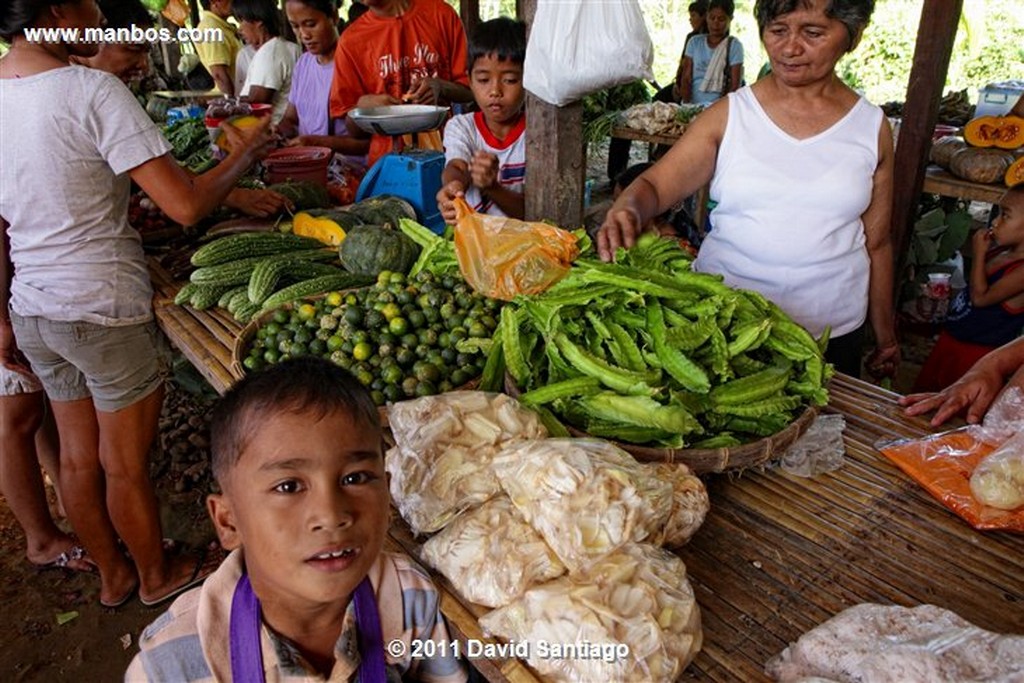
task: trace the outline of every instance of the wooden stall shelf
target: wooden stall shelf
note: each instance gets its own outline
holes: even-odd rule
[[[974,201],[996,203],[1007,189],[1001,185],[976,183],[958,178],[947,171],[935,165],[931,165],[926,170],[922,191],[928,193]]]
[[[631,128],[623,126],[617,126],[612,129],[611,133],[611,137],[646,142],[651,144],[672,145],[678,140],[679,135],[667,135],[651,134]]]

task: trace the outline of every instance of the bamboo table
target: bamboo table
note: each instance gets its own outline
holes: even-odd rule
[[[763,664],[806,631],[844,609],[864,601],[912,606],[928,602],[954,611],[980,627],[999,632],[1024,634],[1024,535],[975,531],[945,508],[874,449],[880,439],[919,437],[931,431],[925,422],[905,417],[896,403],[897,395],[852,377],[837,375],[830,384],[831,402],[825,410],[845,416],[846,463],[838,471],[809,479],[787,475],[777,469],[707,476],[712,509],[700,531],[678,554],[685,561],[702,613],[704,640],[702,651],[683,675],[683,680],[754,682],[765,680]],[[229,355],[240,326],[217,311],[198,312],[172,304],[177,285],[153,264],[157,321],[170,339],[221,393],[232,384]],[[436,577],[442,589],[441,606],[457,638],[484,638],[476,620],[487,610],[465,600],[441,577]],[[539,679],[529,667],[517,660],[474,660],[474,664],[489,681],[517,683]],[[418,557],[419,544],[396,513],[388,544]]]

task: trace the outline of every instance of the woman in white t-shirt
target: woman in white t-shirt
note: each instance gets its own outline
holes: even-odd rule
[[[282,30],[282,17],[275,0],[233,0],[232,11],[240,26],[240,31],[246,43],[256,49],[248,68],[240,96],[253,103],[273,104],[272,120],[275,124],[281,120],[287,110],[293,70],[302,50],[298,45],[280,37]]]
[[[233,150],[216,168],[200,176],[189,176],[170,156],[170,146],[122,82],[109,73],[68,63],[71,57],[91,57],[99,50],[96,44],[28,41],[26,29],[81,30],[100,26],[103,16],[94,0],[9,0],[0,6],[0,35],[12,42],[11,50],[0,60],[0,139],[4,140],[0,179],[0,220],[0,364],[13,372],[33,371],[49,397],[60,435],[60,482],[68,518],[100,575],[100,604],[117,608],[137,592],[144,604],[153,605],[175,596],[211,571],[198,557],[170,557],[163,549],[157,500],[148,476],[147,457],[154,438],[163,397],[163,373],[160,334],[153,320],[152,291],[140,238],[126,218],[130,184],[135,181],[163,211],[180,224],[191,225],[218,206],[242,174],[264,153],[271,139],[267,125],[246,129],[224,126]],[[130,556],[117,543],[121,538]]]
[[[825,357],[844,373],[859,376],[864,323],[869,320],[877,345],[867,369],[878,376],[895,374],[900,352],[895,333],[891,217],[893,150],[891,131],[883,113],[844,84],[834,72],[838,59],[856,46],[873,9],[873,0],[811,0],[806,4],[785,0],[758,0],[754,11],[773,73],[716,102],[695,120],[664,157],[629,186],[612,207],[597,236],[600,257],[609,261],[619,246],[632,247],[642,226],[711,180],[711,199],[718,202],[710,217],[713,228],[701,246],[694,268],[723,275],[727,284],[761,292],[817,337],[830,327],[833,335]]]

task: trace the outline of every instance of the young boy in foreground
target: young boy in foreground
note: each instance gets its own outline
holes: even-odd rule
[[[317,358],[288,360],[242,380],[226,395],[214,413],[211,424],[213,469],[222,493],[208,497],[208,509],[221,542],[232,553],[202,587],[186,593],[143,632],[139,652],[126,672],[126,681],[254,681],[267,680],[380,682],[390,680],[455,682],[467,680],[463,663],[452,657],[410,660],[411,640],[432,640],[439,644],[449,640],[436,589],[425,572],[406,557],[382,552],[389,516],[389,497],[381,447],[382,436],[378,413],[366,390],[344,370]]]
[[[468,50],[470,86],[479,111],[453,117],[444,128],[446,166],[442,175],[442,187],[437,196],[439,208],[446,222],[455,223],[454,198],[461,195],[477,212],[522,219],[524,215],[525,147],[525,93],[522,82],[526,43],[525,23],[506,18],[499,18],[478,24],[470,36]]]

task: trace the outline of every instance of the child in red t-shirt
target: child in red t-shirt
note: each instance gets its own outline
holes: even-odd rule
[[[956,381],[978,360],[990,351],[1018,337],[1024,328],[1024,218],[1024,186],[1017,186],[1007,191],[999,201],[999,214],[994,220],[990,230],[980,230],[973,235],[972,244],[975,257],[971,270],[969,286],[952,301],[947,322],[915,383],[914,392],[939,391]]]
[[[383,106],[405,103],[447,105],[451,102],[472,102],[466,69],[466,38],[459,15],[442,0],[364,0],[370,11],[362,15],[341,34],[335,56],[335,68],[330,101],[330,117],[342,118],[355,108]],[[372,163],[383,154],[391,151],[391,137],[374,135],[371,143],[368,162]],[[352,135],[367,136],[350,120],[348,129]]]

